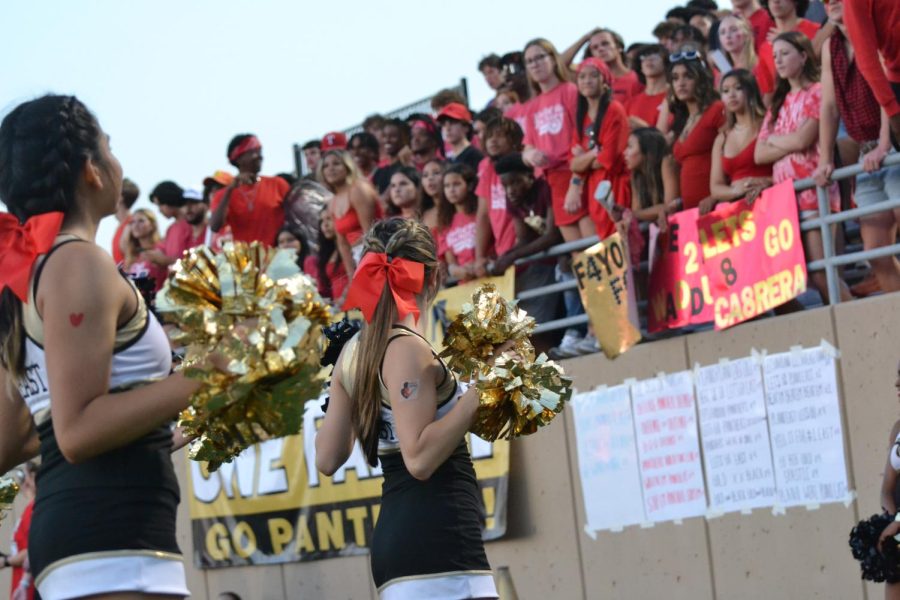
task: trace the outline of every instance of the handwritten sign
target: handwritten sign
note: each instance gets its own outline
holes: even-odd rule
[[[840,409],[837,388],[834,360],[824,348],[817,347],[766,356],[764,363],[764,379],[766,390],[766,399],[779,504],[785,507],[844,501],[849,494]]]
[[[714,315],[715,327],[720,330],[753,318],[789,301],[803,293],[807,286],[806,263],[798,220],[797,205],[792,181],[785,181],[764,191],[751,208],[743,201],[719,205],[716,211],[700,218],[697,225],[699,238],[705,269],[709,276]]]
[[[716,329],[723,329],[753,318],[797,297],[807,289],[806,264],[799,227],[795,193],[790,180],[766,189],[751,207],[744,201],[721,204],[711,213],[701,217],[696,208],[669,216],[667,231],[659,236],[650,273],[648,327],[651,332],[714,321]]]
[[[776,499],[775,481],[766,415],[766,409],[761,367],[754,358],[748,357],[699,368],[696,381],[697,400],[707,488],[711,509],[724,513],[774,505]]]
[[[589,316],[592,327],[603,351],[608,358],[612,359],[623,353],[641,340],[638,323],[634,290],[627,247],[619,233],[615,233],[576,256],[571,267],[577,279],[582,303]]]
[[[713,321],[712,300],[708,275],[704,272],[697,228],[698,208],[676,213],[668,217],[667,230],[658,235],[651,265],[649,283],[648,328],[650,332]]]
[[[706,497],[701,463],[691,371],[684,371],[637,382],[632,387],[632,399],[645,512],[649,520],[656,522],[704,515],[706,510]]]
[[[586,518],[585,528],[590,532],[620,528],[645,522],[629,390],[628,386],[620,385],[577,395],[572,399],[578,460]]]

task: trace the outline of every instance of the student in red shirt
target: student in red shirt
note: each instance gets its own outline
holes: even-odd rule
[[[477,193],[478,200],[476,231],[476,253],[475,268],[476,276],[483,277],[488,275],[486,268],[489,258],[504,255],[516,244],[516,235],[512,218],[508,213],[505,190],[501,180],[495,169],[494,163],[501,157],[513,152],[522,152],[524,134],[518,124],[510,118],[503,117],[488,124],[485,133],[485,148],[488,155],[479,165]]]
[[[284,221],[283,199],[291,188],[282,178],[259,176],[263,160],[261,144],[256,136],[249,134],[241,134],[234,137],[228,145],[227,154],[229,160],[239,171],[233,182],[212,197],[210,228],[214,233],[220,231],[226,224],[231,227],[233,240],[247,242],[259,241],[271,245]]]
[[[316,256],[308,256],[304,263],[304,271],[316,278],[319,293],[323,298],[332,299],[335,306],[342,306],[349,280],[336,243],[336,234],[332,212],[326,206],[320,213],[318,244],[318,252]]]
[[[566,241],[580,239],[579,220],[588,219],[587,205],[565,209],[565,200],[571,181],[569,158],[572,137],[574,129],[574,116],[577,94],[576,86],[568,81],[568,70],[563,66],[553,45],[545,39],[535,39],[527,44],[524,52],[528,76],[536,95],[527,105],[528,115],[523,157],[527,164],[537,170],[537,175],[545,178],[551,189],[555,221]]]
[[[880,105],[885,109],[890,120],[890,125],[896,148],[900,142],[900,3],[895,0],[854,0],[845,4],[845,18],[848,34],[854,45],[858,67],[867,81]]]
[[[118,264],[124,262],[124,255],[121,245],[121,239],[126,227],[130,220],[130,210],[137,200],[139,196],[139,187],[131,180],[125,177],[122,184],[122,192],[119,200],[117,203],[115,216],[119,223],[113,237],[112,241],[111,250],[114,261]]]
[[[420,174],[415,168],[405,166],[398,169],[391,178],[389,190],[389,199],[386,211],[387,217],[400,217],[420,221],[424,210],[423,203],[423,193]]]
[[[752,29],[754,48],[758,52],[760,48],[767,40],[770,29],[774,27],[774,21],[768,11],[768,10],[761,7],[759,0],[732,0],[733,14],[740,16],[748,21]]]
[[[475,278],[476,215],[478,200],[475,191],[478,181],[475,172],[464,164],[450,164],[443,175],[443,188],[446,201],[442,206],[440,220],[446,224],[439,239],[438,248],[439,259],[446,263],[449,276],[463,281]]]
[[[611,183],[611,194],[617,204],[626,207],[630,205],[630,185],[627,171],[624,165],[623,156],[630,130],[625,109],[620,103],[612,98],[611,75],[605,62],[595,58],[587,58],[579,64],[577,72],[577,85],[579,93],[576,114],[576,129],[573,136],[571,169],[581,181],[581,192],[584,197],[577,199],[579,204],[588,203],[593,230],[582,231],[582,237],[588,237],[594,233],[603,239],[615,232],[615,226],[605,208],[595,200],[595,192],[603,180]]]
[[[711,152],[717,135],[725,121],[724,108],[714,87],[712,74],[698,51],[687,51],[671,55],[670,80],[672,95],[670,106],[673,117],[672,132],[674,136],[673,155],[679,166],[682,208],[686,210],[697,206],[710,195]]]
[[[148,278],[153,280],[154,286],[154,291],[158,291],[164,284],[168,271],[168,265],[160,262],[157,257],[163,254],[164,243],[160,240],[156,218],[153,212],[146,209],[139,209],[134,212],[126,235],[123,235],[123,248],[125,256],[124,267],[126,274],[135,279]]]
[[[631,98],[625,106],[629,117],[629,124],[632,129],[643,127],[655,127],[658,122],[662,106],[665,104],[668,85],[666,77],[668,66],[668,58],[669,54],[663,46],[658,44],[647,45],[639,51],[638,58],[642,75],[645,81],[645,87],[641,92]]]
[[[435,239],[436,243],[440,244],[438,237],[442,225],[439,223],[440,207],[445,201],[443,193],[443,175],[448,163],[440,158],[435,158],[427,163],[423,169],[421,178],[422,184],[422,200],[423,208],[421,221],[428,227]]]
[[[625,46],[623,38],[617,33],[609,29],[597,28],[588,33],[561,55],[566,66],[573,62],[579,49],[587,43],[584,58],[593,57],[603,60],[609,68],[613,78],[613,97],[621,103],[625,104],[643,89],[636,72],[627,66],[625,56]]]
[[[782,33],[796,31],[805,35],[812,43],[816,57],[821,56],[821,50],[822,46],[836,28],[830,21],[823,26],[803,18],[809,8],[810,0],[762,0],[763,6],[767,8],[773,17],[774,25],[768,32],[766,43],[759,48],[759,53],[761,62],[760,77],[766,78],[766,83],[760,86],[764,94],[774,89],[774,82],[777,74],[774,62],[773,45],[775,38]]]

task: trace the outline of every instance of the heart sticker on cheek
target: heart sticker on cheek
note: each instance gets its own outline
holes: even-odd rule
[[[70,313],[69,318],[70,322],[73,327],[79,327],[82,322],[84,318],[84,313]]]

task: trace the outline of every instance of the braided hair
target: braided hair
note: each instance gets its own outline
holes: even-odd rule
[[[101,129],[95,117],[83,103],[73,96],[48,95],[20,104],[9,113],[0,124],[0,200],[22,224],[31,217],[50,212],[62,212],[68,215],[76,206],[76,188],[81,172],[88,158],[99,162],[101,156],[100,143]],[[24,332],[22,322],[22,305],[9,288],[0,291],[0,365],[11,375],[9,384],[14,385],[24,374]]]
[[[379,372],[387,346],[391,329],[397,318],[396,306],[389,284],[385,283],[371,322],[363,326],[358,342],[356,368],[353,377],[353,390],[348,390],[352,405],[351,422],[355,433],[371,465],[377,465],[378,430],[380,410]],[[435,243],[427,227],[415,220],[392,218],[375,223],[366,236],[364,243],[364,254],[369,252],[384,253],[391,259],[400,258],[422,263],[424,267],[424,285],[421,297],[428,305],[437,293],[439,266]]]

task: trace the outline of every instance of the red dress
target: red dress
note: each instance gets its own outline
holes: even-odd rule
[[[351,204],[346,212],[340,217],[334,214],[334,226],[337,233],[345,238],[350,245],[355,245],[358,240],[361,239],[365,232],[363,231],[356,211]],[[375,204],[375,220],[382,218],[380,206],[377,201]]]
[[[673,146],[673,155],[680,167],[680,192],[684,210],[696,207],[700,201],[710,195],[711,156],[712,148],[719,131],[725,122],[724,107],[722,102],[717,100],[706,109],[695,126],[683,141],[680,137]]]
[[[765,177],[772,177],[772,164],[762,165],[755,163],[754,154],[757,141],[755,136],[752,141],[742,150],[735,156],[730,158],[724,155],[724,151],[722,157],[722,170],[729,182],[733,182],[748,178]]]
[[[303,266],[303,271],[317,282],[317,287],[320,295],[324,298],[330,298],[335,299],[340,298],[349,282],[345,269],[341,260],[327,262],[325,270],[328,281],[322,281],[319,276],[318,261],[318,256],[306,256]],[[330,282],[331,293],[328,294],[327,283]]]
[[[533,98],[527,103],[528,117],[524,140],[525,144],[541,151],[547,156],[547,165],[536,170],[536,175],[545,177],[551,188],[553,202],[554,218],[558,226],[571,225],[588,215],[586,206],[574,214],[569,213],[563,208],[571,177],[571,171],[569,166],[570,144],[575,126],[575,113],[578,93],[575,85],[569,82],[562,82],[552,89]]]
[[[595,200],[594,193],[601,182],[606,180],[610,182],[615,203],[624,207],[629,207],[631,203],[631,188],[629,175],[624,162],[624,152],[630,132],[627,114],[621,103],[613,99],[607,109],[599,133],[600,148],[596,160],[600,166],[585,173],[585,181],[583,187],[584,201],[588,206],[590,215],[599,237],[603,239],[615,233],[615,226],[603,205]],[[584,124],[582,139],[573,136],[573,145],[579,145],[585,149],[590,149],[594,143],[591,137],[592,121]]]

